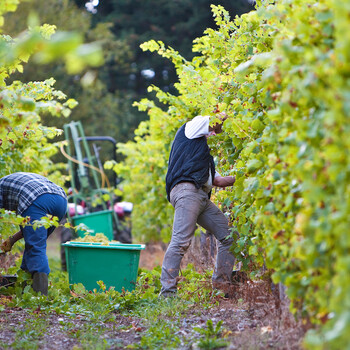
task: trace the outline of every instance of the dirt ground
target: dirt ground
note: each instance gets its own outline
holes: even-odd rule
[[[226,348],[230,350],[239,349],[247,350],[264,349],[283,349],[297,350],[302,349],[301,343],[305,330],[300,322],[296,321],[289,311],[288,300],[285,298],[281,300],[278,295],[271,293],[271,286],[265,282],[258,282],[246,281],[237,285],[231,298],[220,298],[217,306],[207,309],[203,309],[199,306],[193,306],[183,319],[181,329],[176,335],[184,340],[193,335],[193,326],[206,326],[207,320],[212,320],[214,325],[222,319],[223,336],[229,344]],[[43,320],[48,324],[48,331],[41,336],[39,349],[65,349],[82,348],[72,334],[87,326],[88,321],[81,316],[77,316],[69,333],[66,324],[72,324],[72,320],[67,317],[60,315],[51,314],[50,316],[42,315]],[[100,323],[99,339],[105,339],[110,349],[125,349],[127,345],[139,343],[142,337],[147,330],[141,319],[122,316],[115,313],[115,322]],[[23,320],[33,317],[40,319],[41,315],[39,310],[36,315],[29,315],[26,310],[20,309],[6,308],[0,315],[0,349],[11,349],[8,344],[12,344],[16,336],[14,328],[23,327]],[[140,267],[151,269],[157,265],[161,265],[166,246],[158,244],[150,244],[141,252]],[[52,236],[48,241],[48,256],[59,258],[60,241],[58,236]],[[203,264],[193,250],[197,249],[195,241],[184,262],[192,262],[201,268]],[[184,345],[181,349],[196,349],[199,347]]]
[[[223,319],[223,336],[229,345],[224,348],[229,350],[240,349],[246,350],[265,349],[283,349],[296,350],[301,349],[301,340],[304,334],[304,330],[300,323],[296,322],[288,310],[287,300],[279,305],[263,285],[245,284],[237,292],[237,298],[231,299],[222,298],[218,305],[208,310],[204,310],[197,306],[192,307],[182,321],[181,329],[177,335],[184,339],[193,336],[193,327],[205,326],[209,318],[214,324]],[[45,313],[42,318],[47,325],[47,331],[40,336],[40,349],[73,349],[75,345],[79,349],[81,345],[72,335],[87,326],[88,322],[78,315],[74,321],[74,327],[67,333],[67,325],[72,324],[72,320],[65,316],[52,314],[48,317]],[[100,323],[99,340],[105,339],[112,349],[125,349],[127,345],[138,343],[146,330],[141,319],[116,315],[116,320],[112,323]],[[14,343],[15,337],[15,328],[24,328],[22,321],[30,317],[34,318],[33,325],[41,316],[39,310],[36,315],[29,316],[27,311],[22,309],[6,309],[0,316],[0,349],[6,349],[2,345]],[[197,349],[188,346],[179,347],[179,349]],[[238,301],[243,298],[244,302]]]

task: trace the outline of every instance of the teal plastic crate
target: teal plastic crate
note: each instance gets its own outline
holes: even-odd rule
[[[113,214],[112,210],[104,210],[83,215],[79,215],[72,217],[73,225],[76,226],[82,223],[86,225],[89,229],[93,231],[90,235],[96,235],[96,233],[103,233],[109,240],[113,240]],[[85,237],[85,232],[81,230],[78,230],[78,237]]]
[[[140,254],[141,250],[145,249],[145,244],[134,244],[110,243],[107,245],[100,243],[78,242],[71,241],[63,244],[66,252],[66,259],[69,278],[69,284],[82,283],[87,290],[100,289],[96,282],[102,280],[107,288],[113,287],[120,292],[124,289],[130,291],[135,289],[138,271]]]

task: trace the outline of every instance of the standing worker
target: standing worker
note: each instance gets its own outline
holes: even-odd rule
[[[210,200],[212,186],[223,187],[232,186],[236,179],[231,176],[222,177],[215,170],[215,165],[207,143],[207,137],[221,133],[223,121],[227,118],[225,114],[219,114],[220,122],[211,127],[209,123],[210,116],[197,116],[190,121],[181,126],[176,135],[170,153],[166,178],[166,186],[167,198],[175,209],[172,238],[165,255],[162,266],[161,281],[162,286],[160,296],[175,296],[177,289],[176,285],[182,259],[190,244],[196,228],[197,223],[202,227],[212,233],[218,241],[218,248],[216,264],[212,278],[213,286],[223,290],[227,289],[231,284],[232,275],[235,257],[229,250],[234,240],[230,235],[227,217]]]
[[[0,179],[0,208],[13,211],[18,215],[25,217],[30,217],[30,224],[48,215],[57,216],[59,221],[64,217],[67,209],[67,198],[65,192],[62,188],[40,175],[32,173],[18,172],[4,177]],[[47,240],[48,236],[52,233],[55,227],[46,228],[42,226],[34,229],[32,225],[21,226],[21,230],[11,237],[4,241],[1,247],[5,252],[11,250],[13,244],[20,238],[24,238],[25,246],[21,267],[24,270],[32,274],[33,282],[31,287],[37,292],[48,295],[48,275],[50,270],[46,253]]]

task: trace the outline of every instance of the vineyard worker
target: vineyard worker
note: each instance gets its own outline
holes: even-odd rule
[[[67,198],[63,189],[46,178],[38,174],[22,172],[17,172],[4,177],[0,179],[0,208],[13,211],[18,215],[25,217],[30,217],[30,223],[48,215],[57,216],[59,221],[64,217],[67,209]],[[32,288],[37,292],[48,295],[48,275],[50,270],[46,253],[46,242],[48,237],[56,227],[51,227],[47,229],[43,227],[39,227],[34,230],[30,224],[29,226],[21,226],[21,230],[4,242],[1,247],[5,251],[10,250],[15,241],[23,237],[25,241],[25,248],[22,261],[21,268],[22,269],[32,274],[33,281]]]
[[[165,254],[162,266],[161,281],[162,286],[160,296],[175,296],[177,290],[176,286],[182,258],[189,247],[197,224],[212,233],[218,241],[218,248],[216,264],[212,279],[214,287],[224,290],[231,285],[231,278],[235,257],[229,250],[233,242],[229,231],[228,220],[218,207],[209,200],[212,186],[222,187],[231,186],[235,183],[235,178],[231,176],[222,177],[215,170],[215,165],[207,143],[207,138],[222,132],[222,123],[227,117],[221,113],[220,118],[221,122],[211,127],[209,123],[210,116],[198,116],[181,126],[177,132],[170,153],[166,178],[166,186],[167,198],[175,209],[172,238]]]

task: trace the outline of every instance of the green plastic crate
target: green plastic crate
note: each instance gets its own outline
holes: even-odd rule
[[[63,244],[65,248],[68,274],[70,284],[82,283],[87,290],[100,289],[96,282],[102,280],[107,288],[114,287],[117,291],[121,292],[123,288],[126,290],[131,291],[135,289],[138,271],[140,254],[141,250],[145,249],[145,244],[135,244],[109,243],[109,246],[102,243],[76,242],[69,241]]]
[[[113,240],[113,221],[112,214],[113,214],[112,210],[104,210],[83,215],[79,215],[72,217],[73,225],[76,226],[82,223],[86,225],[89,229],[94,231],[89,234],[94,235],[97,233],[103,233],[109,240]],[[85,232],[78,229],[78,237],[85,237]]]

